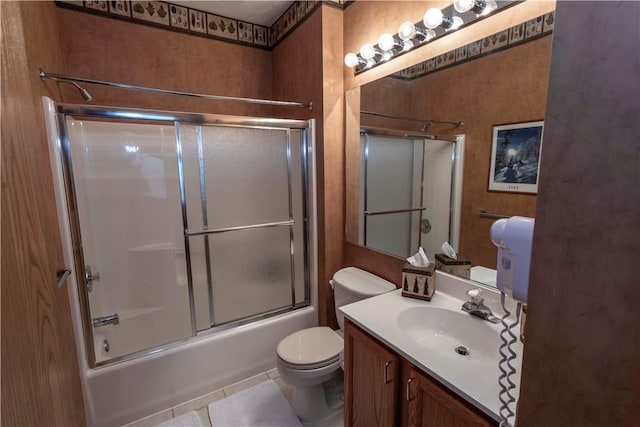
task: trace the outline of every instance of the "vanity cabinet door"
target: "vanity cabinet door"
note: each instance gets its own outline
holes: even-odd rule
[[[399,376],[400,360],[396,355],[388,350],[381,344],[363,332],[345,319],[345,367],[345,427],[391,427],[396,426],[397,412],[397,394],[399,382]]]
[[[452,395],[441,386],[414,367],[409,363],[405,361],[402,368],[403,373],[402,408],[402,427],[483,427],[496,426],[497,423],[476,412],[463,403],[456,397]]]

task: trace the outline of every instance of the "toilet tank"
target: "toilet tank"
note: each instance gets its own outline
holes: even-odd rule
[[[334,291],[334,300],[337,320],[341,330],[344,328],[344,315],[337,309],[339,307],[396,289],[394,284],[375,275],[355,267],[348,267],[340,270],[334,274],[331,284]]]

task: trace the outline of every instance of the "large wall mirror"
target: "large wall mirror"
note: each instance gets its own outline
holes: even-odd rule
[[[490,170],[493,158],[495,167],[494,129],[507,125],[542,121],[545,111],[554,12],[550,12],[514,26],[493,36],[472,42],[463,47],[453,46],[451,51],[435,58],[422,58],[420,62],[406,69],[365,84],[346,93],[347,120],[346,125],[346,241],[405,259],[422,245],[432,261],[443,242],[449,241],[463,259],[470,260],[472,280],[495,286],[496,247],[490,242],[489,229],[499,216],[535,216],[536,192],[498,191],[489,188]],[[505,142],[502,137],[502,150],[510,156],[502,168],[510,168],[517,162],[524,164],[517,141]]]

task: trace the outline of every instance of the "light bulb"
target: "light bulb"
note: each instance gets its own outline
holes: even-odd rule
[[[382,55],[381,62],[387,61],[393,57],[393,51],[389,50],[386,50]]]
[[[453,5],[456,11],[460,13],[464,13],[467,12],[473,8],[474,8],[475,4],[475,0],[454,0]]]
[[[395,45],[395,41],[394,36],[388,33],[385,33],[380,36],[378,41],[378,45],[382,51],[388,51],[392,49]]]
[[[437,8],[431,8],[425,13],[423,21],[424,25],[429,29],[433,29],[439,27],[443,22],[444,16],[441,10]]]
[[[458,16],[454,16],[452,19],[452,26],[448,29],[452,31],[456,30],[461,27],[464,23],[464,22],[462,18]]]
[[[410,40],[415,37],[416,33],[416,29],[414,24],[411,22],[407,21],[400,25],[398,33],[398,35],[401,39],[405,41]]]
[[[366,60],[368,60],[374,58],[376,53],[375,49],[371,44],[367,43],[366,43],[364,44],[363,44],[360,50],[360,55]]]
[[[357,66],[360,61],[358,57],[355,53],[351,52],[350,52],[345,55],[344,60],[345,65],[350,68]]]

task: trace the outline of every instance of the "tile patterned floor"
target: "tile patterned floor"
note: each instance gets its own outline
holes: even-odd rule
[[[209,418],[207,406],[211,403],[258,384],[271,378],[276,383],[287,400],[291,405],[292,399],[293,389],[280,378],[276,368],[266,372],[229,386],[184,403],[169,409],[164,410],[150,416],[127,425],[124,427],[152,427],[160,423],[194,410],[198,413],[204,426],[209,426],[213,427]],[[343,411],[341,410],[333,416],[314,424],[305,424],[305,427],[343,427]]]

